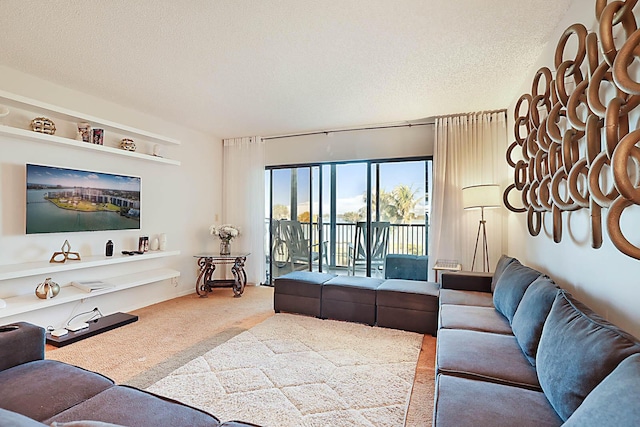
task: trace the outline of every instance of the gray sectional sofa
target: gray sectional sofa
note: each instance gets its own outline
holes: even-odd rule
[[[436,389],[433,425],[440,427],[491,426],[640,426],[640,344],[638,340],[601,317],[564,290],[560,289],[550,278],[510,257],[502,256],[494,274],[456,272],[442,274],[436,362]]]
[[[108,427],[112,426],[143,427],[183,426],[196,427],[239,427],[256,425],[235,421],[221,423],[215,416],[184,404],[131,387],[116,385],[107,377],[65,363],[44,359],[45,331],[40,327],[23,322],[10,325],[0,326],[0,427],[25,427],[49,426],[56,427]]]

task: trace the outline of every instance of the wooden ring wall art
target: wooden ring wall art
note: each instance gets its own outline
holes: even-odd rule
[[[562,238],[562,213],[584,209],[589,210],[591,246],[596,249],[602,246],[602,225],[605,212],[608,235],[617,249],[634,259],[640,259],[640,248],[629,241],[622,232],[620,222],[623,211],[632,205],[640,205],[640,129],[633,130],[640,121],[640,66],[640,33],[633,10],[638,0],[615,1],[595,0],[595,13],[598,23],[597,32],[589,33],[583,24],[577,23],[567,28],[557,43],[554,58],[555,75],[548,67],[541,67],[533,77],[531,92],[523,94],[517,102],[514,111],[514,142],[507,148],[506,161],[514,170],[513,183],[506,188],[502,198],[506,207],[515,213],[526,213],[528,230],[533,237],[541,232],[544,215],[551,214],[553,221],[553,240],[558,244]],[[629,116],[633,111],[634,117],[631,127]]]

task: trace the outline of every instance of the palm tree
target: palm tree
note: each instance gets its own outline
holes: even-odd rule
[[[392,206],[393,206],[398,218],[400,218],[401,222],[407,224],[417,217],[414,212],[416,206],[418,202],[416,195],[417,191],[411,187],[404,184],[401,184],[394,188],[392,192]]]
[[[380,189],[380,193],[378,198],[373,195],[372,211],[376,211],[376,200],[378,201],[381,220],[388,221],[392,223],[409,223],[418,216],[413,212],[419,200],[415,197],[418,190],[404,184],[400,184],[390,192]],[[361,208],[361,216],[366,218],[366,208]],[[367,203],[366,193],[363,197],[365,204]]]

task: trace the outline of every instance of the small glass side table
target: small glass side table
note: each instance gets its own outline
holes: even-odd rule
[[[208,293],[212,292],[213,288],[222,287],[230,287],[233,289],[234,297],[241,297],[247,281],[246,273],[244,269],[245,262],[247,257],[251,253],[235,253],[224,255],[209,253],[202,253],[193,256],[198,259],[197,261],[200,271],[196,282],[196,293],[201,297],[208,297]],[[234,279],[212,279],[214,273],[217,265],[225,265],[232,264],[231,270],[234,276]]]

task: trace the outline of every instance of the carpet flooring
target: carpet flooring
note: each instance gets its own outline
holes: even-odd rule
[[[317,427],[330,425],[372,427],[403,426],[423,336],[409,332],[345,322],[326,320],[290,314],[277,314],[189,362],[146,390],[178,400],[212,413],[224,420],[240,419],[268,427]]]
[[[206,298],[199,298],[194,294],[170,300],[134,311],[140,318],[138,322],[98,335],[62,348],[47,346],[45,358],[62,361],[104,374],[119,383],[132,385],[141,388],[147,388],[185,364],[248,330],[273,316],[273,288],[248,286],[241,298],[233,298],[231,289],[217,289]],[[405,427],[421,427],[431,425],[433,403],[435,352],[435,338],[427,335],[422,338],[422,344],[414,379]]]

